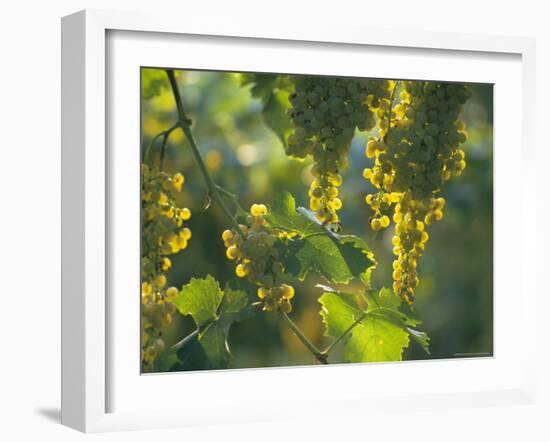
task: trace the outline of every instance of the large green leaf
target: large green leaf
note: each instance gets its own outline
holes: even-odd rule
[[[247,294],[243,291],[227,288],[222,292],[217,281],[209,275],[203,279],[192,279],[178,294],[174,302],[180,313],[184,315],[191,315],[197,325],[199,332],[197,336],[178,350],[177,355],[180,362],[178,369],[183,370],[213,369],[228,368],[231,356],[228,343],[228,334],[233,323],[241,321],[252,315],[252,309]]]
[[[243,74],[241,83],[243,86],[247,85],[251,85],[251,93],[253,97],[258,98],[262,101],[263,107],[262,114],[267,125],[280,139],[285,147],[286,141],[292,130],[289,117],[287,113],[291,106],[289,96],[292,90],[292,85],[287,76],[270,74]]]
[[[310,271],[316,271],[327,280],[334,283],[346,283],[357,277],[368,283],[370,272],[376,264],[372,253],[364,241],[354,235],[338,235],[321,225],[310,212],[303,208],[296,209],[294,198],[288,192],[280,193],[274,200],[270,212],[265,218],[274,227],[298,234],[286,243],[287,249],[282,258],[287,273],[294,275],[303,280]]]
[[[343,356],[346,362],[364,362],[401,361],[403,351],[409,344],[409,337],[417,342],[428,353],[429,339],[427,335],[410,327],[412,323],[418,324],[418,320],[409,318],[400,309],[401,301],[391,290],[383,288],[377,293],[371,290],[365,295],[348,294],[325,288],[325,293],[318,299],[322,306],[321,313],[325,327],[325,334],[337,339],[355,324],[345,341],[343,352]]]

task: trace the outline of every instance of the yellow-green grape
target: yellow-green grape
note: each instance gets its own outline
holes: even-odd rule
[[[173,287],[171,287],[166,290],[166,296],[165,301],[168,302],[172,302],[175,298],[178,292],[177,288]]]
[[[259,217],[263,216],[267,214],[267,208],[265,205],[261,204],[253,204],[250,209],[250,211],[251,215]]]
[[[185,221],[189,220],[191,217],[191,212],[188,208],[184,208],[179,211],[179,214],[182,220]]]
[[[237,246],[231,246],[227,248],[226,253],[227,258],[231,260],[235,260],[235,259],[239,258],[240,254],[239,247]]]
[[[222,234],[222,238],[224,242],[225,243],[226,243],[232,240],[235,234],[234,234],[232,230],[226,229]],[[226,244],[225,244],[226,246],[228,245]]]
[[[166,284],[166,276],[162,274],[160,274],[156,276],[155,281],[155,285],[159,288],[163,288]]]
[[[183,239],[187,241],[190,239],[191,239],[192,234],[190,229],[186,227],[179,232],[179,236]]]
[[[240,263],[236,266],[235,270],[235,274],[240,278],[244,278],[247,274],[247,269],[244,264]]]
[[[161,270],[165,271],[171,268],[171,261],[169,258],[165,257],[164,256],[161,260],[161,266],[160,264]]]
[[[173,189],[177,192],[180,192],[184,183],[184,177],[181,173],[177,173],[173,176],[172,181],[172,185]]]
[[[464,151],[459,146],[468,139],[464,122],[459,119],[459,115],[470,94],[468,85],[415,81],[396,83],[396,89],[392,94],[397,102],[381,105],[377,115],[380,135],[368,141],[365,152],[367,158],[375,159],[373,166],[365,169],[363,175],[379,192],[368,195],[365,200],[375,214],[370,223],[373,230],[378,230],[388,222],[382,218],[393,211],[392,219],[396,226],[393,241],[393,251],[396,256],[393,273],[394,289],[405,301],[412,302],[415,288],[419,281],[416,270],[418,258],[422,255],[429,237],[424,228],[443,218],[444,198],[437,196],[446,181],[462,174],[466,166]]]
[[[289,112],[294,131],[288,139],[287,154],[301,159],[311,154],[315,163],[311,171],[315,178],[309,187],[310,209],[316,213],[317,218],[325,224],[337,223],[339,219],[336,212],[342,208],[342,201],[338,197],[338,189],[342,184],[342,171],[347,168],[350,146],[356,129],[363,131],[372,129],[376,123],[373,109],[379,107],[381,97],[390,97],[388,81],[330,77],[291,76],[295,91],[290,97],[292,107]]]
[[[247,225],[239,225],[240,231],[226,229],[222,234],[222,239],[226,248],[226,255],[228,259],[236,261],[235,273],[238,278],[245,278],[250,282],[258,286],[258,296],[263,302],[263,310],[268,311],[277,311],[290,312],[292,308],[290,301],[294,296],[294,290],[291,286],[278,282],[284,271],[283,265],[278,259],[278,252],[275,246],[276,239],[282,236],[280,232],[270,227],[264,217],[269,212],[264,204],[253,204],[250,209],[250,215],[247,220]]]
[[[183,224],[191,218],[191,211],[187,208],[178,206],[175,199],[176,195],[181,192],[185,181],[184,176],[180,173],[170,175],[164,172],[150,169],[146,164],[141,164],[141,171],[141,261],[142,337],[141,341],[142,366],[145,371],[150,371],[153,367],[155,358],[164,350],[161,329],[170,326],[176,309],[172,303],[177,293],[177,289],[173,287],[167,287],[167,278],[165,272],[171,268],[172,263],[168,255],[175,254],[186,248],[191,237],[191,230]]]

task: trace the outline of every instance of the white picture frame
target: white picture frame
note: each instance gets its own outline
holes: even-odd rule
[[[420,49],[476,53],[511,54],[521,58],[521,123],[520,135],[522,174],[526,177],[534,166],[535,43],[533,39],[412,31],[386,31],[364,28],[302,26],[298,31],[264,23],[233,24],[197,18],[184,24],[176,17],[94,10],[87,10],[62,18],[62,372],[62,423],[84,432],[194,425],[206,425],[212,422],[239,422],[230,413],[206,414],[206,407],[167,413],[156,410],[112,411],[109,405],[109,393],[113,387],[109,375],[113,358],[108,337],[108,328],[112,320],[107,290],[109,283],[109,245],[111,230],[107,229],[110,204],[106,121],[109,117],[107,70],[109,52],[107,39],[110,32],[138,32],[166,36],[201,36],[278,41],[288,45],[299,42],[387,48]],[[521,279],[517,281],[521,295],[515,301],[523,314],[517,319],[523,331],[524,352],[518,355],[518,371],[509,384],[483,389],[478,386],[451,393],[438,386],[426,394],[402,391],[396,388],[376,397],[376,404],[360,391],[354,396],[338,396],[335,390],[324,399],[313,397],[309,399],[309,407],[261,409],[245,395],[235,400],[234,409],[249,410],[241,422],[303,417],[369,413],[373,410],[427,409],[495,405],[502,403],[532,403],[536,392],[534,359],[535,323],[526,318],[536,316],[534,266],[528,265],[536,247],[535,229],[528,229],[525,220],[535,219],[535,191],[517,190],[522,205],[518,246]],[[220,374],[215,382],[244,381],[242,372]],[[331,367],[332,373],[345,371],[347,377],[357,376],[361,365],[353,367]],[[400,366],[407,370],[424,370],[419,362]],[[284,369],[285,377],[299,376],[299,369]],[[208,373],[195,374],[193,383],[203,382]],[[255,379],[260,383],[267,372],[253,371]],[[456,362],[448,361],[449,370],[463,370]],[[392,365],[385,365],[384,370],[393,370]]]

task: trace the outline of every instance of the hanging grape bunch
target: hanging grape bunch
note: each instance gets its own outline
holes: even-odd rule
[[[186,248],[191,235],[190,229],[184,226],[184,222],[190,219],[191,213],[188,208],[179,208],[176,203],[175,197],[182,189],[184,178],[179,172],[171,176],[164,172],[152,170],[144,163],[141,167],[141,217],[142,221],[141,266],[142,326],[142,358],[143,366],[147,369],[151,369],[157,355],[163,351],[164,345],[161,334],[161,329],[170,325],[176,308],[172,302],[178,291],[175,287],[167,287],[167,279],[165,273],[172,265],[169,255],[173,255]]]
[[[371,130],[375,125],[374,113],[384,98],[389,98],[390,81],[384,80],[367,80],[363,79],[298,76],[291,76],[296,91],[290,96],[292,107],[289,111],[294,130],[288,140],[287,155],[303,158],[311,154],[315,162],[312,171],[314,178],[309,190],[310,209],[315,212],[318,219],[325,224],[338,223],[337,211],[342,207],[338,189],[342,184],[341,171],[347,168],[349,149],[357,127],[360,131]]]
[[[258,286],[257,295],[264,302],[263,310],[268,311],[281,311],[288,314],[292,309],[291,300],[294,296],[294,288],[290,285],[278,283],[284,269],[278,258],[278,253],[274,245],[279,233],[269,227],[264,217],[267,213],[267,207],[262,204],[253,204],[250,209],[250,215],[247,220],[247,225],[240,225],[241,233],[234,230],[225,230],[221,236],[226,247],[226,257],[237,262],[235,273],[240,278],[245,278],[250,282]]]
[[[365,152],[367,157],[375,159],[374,167],[364,169],[364,177],[379,189],[378,193],[367,195],[366,202],[375,213],[370,222],[373,231],[389,226],[392,209],[395,226],[395,234],[392,241],[396,258],[393,264],[393,289],[407,302],[412,304],[414,291],[419,282],[416,269],[418,258],[422,255],[429,236],[424,227],[442,218],[446,199],[437,195],[452,176],[460,176],[466,166],[463,150],[458,147],[468,139],[463,121],[459,120],[459,115],[470,94],[467,85],[427,82],[416,82],[406,81],[394,86],[399,94],[398,105],[388,107],[388,117],[385,123],[380,123],[380,137],[370,139]]]

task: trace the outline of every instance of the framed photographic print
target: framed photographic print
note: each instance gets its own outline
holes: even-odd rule
[[[233,28],[198,20],[186,27],[168,17],[86,10],[63,19],[63,364],[62,421],[83,431],[191,425],[295,417],[364,414],[371,410],[452,407],[531,402],[535,390],[531,355],[534,324],[528,318],[536,306],[527,262],[534,247],[534,234],[523,220],[532,215],[534,196],[506,177],[528,173],[534,156],[530,132],[534,91],[533,42],[527,39],[337,28],[323,35],[313,28],[298,31],[248,27]],[[522,169],[504,153],[513,149],[521,154]],[[512,216],[509,211],[510,200],[526,209]],[[522,239],[511,244],[506,238],[511,229]]]

